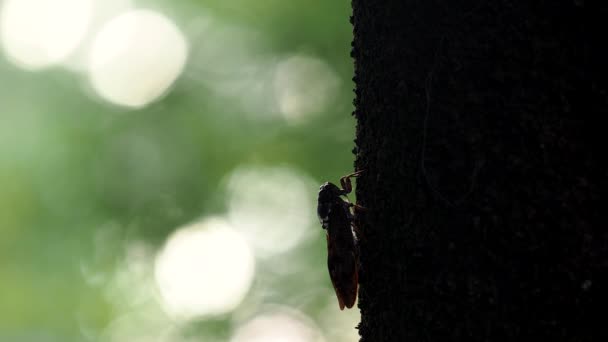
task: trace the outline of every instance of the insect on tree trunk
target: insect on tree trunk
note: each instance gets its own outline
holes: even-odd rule
[[[583,0],[509,1],[389,0],[381,1],[353,0],[353,14],[357,128],[355,169],[364,171],[357,181],[357,203],[368,209],[358,214],[355,222],[365,237],[360,241],[359,302],[362,318],[359,328],[363,342],[402,341],[565,341],[599,341],[607,334],[604,293],[608,288],[608,233],[605,209],[599,202],[608,192],[604,125],[599,124],[608,114],[608,55],[605,37],[600,34],[608,28],[608,2],[597,6]]]

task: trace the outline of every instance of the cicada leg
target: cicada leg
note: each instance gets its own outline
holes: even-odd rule
[[[367,211],[367,208],[357,204],[351,203],[349,203],[349,206],[354,208],[356,212],[357,211],[365,211],[363,212]]]
[[[342,187],[343,195],[345,195],[351,192],[352,190],[352,183],[350,178],[353,177],[357,177],[364,171],[362,170],[355,172],[348,175],[344,176],[340,179],[340,183]]]

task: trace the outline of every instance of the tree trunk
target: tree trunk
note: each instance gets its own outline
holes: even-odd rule
[[[357,129],[356,170],[365,170],[357,182],[357,201],[366,211],[358,211],[356,223],[362,234],[360,244],[360,277],[361,341],[526,341],[600,341],[606,330],[604,293],[608,288],[608,230],[600,199],[606,195],[608,176],[601,119],[607,119],[608,41],[599,35],[607,28],[608,3],[602,1],[599,9],[583,0],[515,1],[386,0],[382,1],[353,0],[353,15]]]

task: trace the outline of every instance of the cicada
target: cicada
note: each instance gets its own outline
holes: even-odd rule
[[[341,188],[330,182],[322,184],[319,191],[317,213],[321,224],[326,233],[328,253],[328,268],[331,281],[338,299],[339,306],[342,311],[345,307],[350,308],[354,305],[357,296],[358,282],[358,242],[354,227],[352,207],[360,207],[343,198],[352,191],[352,184],[350,178],[358,176],[361,171],[345,176],[340,179]]]

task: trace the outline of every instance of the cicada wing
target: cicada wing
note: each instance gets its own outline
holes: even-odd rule
[[[351,280],[350,285],[345,289],[347,293],[345,296],[345,306],[349,309],[353,307],[356,301],[357,294],[358,290],[358,270],[356,257],[354,253],[350,253],[353,261],[352,276],[348,278]]]
[[[331,281],[335,291],[341,311],[345,307],[350,308],[353,306],[356,300],[358,283],[358,275],[356,261],[354,253],[350,252],[341,253],[330,249],[328,256],[328,267]]]
[[[335,288],[334,286],[334,288],[336,293],[340,310],[344,310],[345,304],[342,298],[339,294],[339,293]]]

